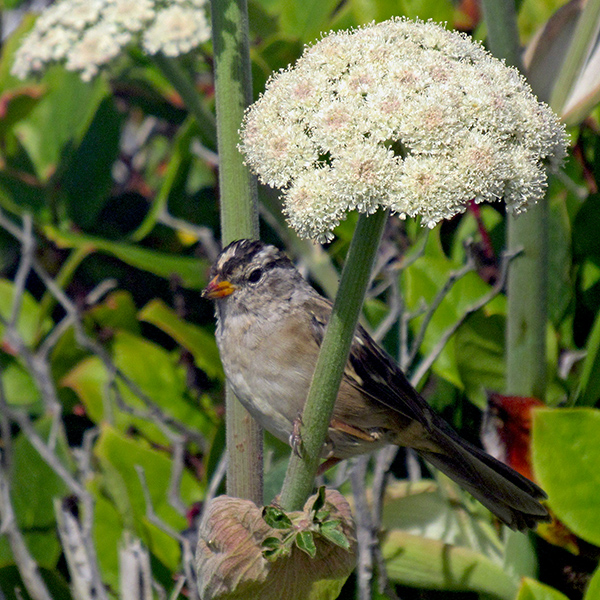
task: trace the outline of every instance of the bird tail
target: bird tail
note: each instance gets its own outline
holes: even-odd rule
[[[547,497],[541,488],[506,465],[459,437],[451,430],[445,428],[439,430],[434,443],[440,448],[440,452],[417,450],[422,457],[465,489],[502,521],[512,529],[522,531],[536,526],[537,522],[550,520],[549,511],[538,501]]]

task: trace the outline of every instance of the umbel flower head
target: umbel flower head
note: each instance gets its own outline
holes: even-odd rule
[[[55,62],[64,64],[67,69],[80,72],[83,80],[88,81],[96,75],[101,67],[106,65],[121,53],[122,49],[131,42],[138,43],[147,54],[163,53],[168,56],[175,56],[186,53],[208,40],[211,34],[205,11],[206,0],[60,0],[43,12],[17,52],[11,73],[23,79],[31,74],[42,71],[48,65]]]
[[[546,168],[557,169],[566,155],[566,133],[549,106],[537,101],[525,79],[464,34],[450,31],[435,23],[396,19],[348,31],[332,33],[307,49],[295,65],[272,76],[263,95],[248,109],[242,126],[240,147],[248,164],[265,184],[283,189],[284,208],[291,226],[301,235],[323,241],[333,238],[332,231],[351,209],[370,214],[383,206],[402,217],[420,215],[428,227],[465,210],[468,200],[479,202],[504,199],[509,211],[519,211],[543,197],[547,184]]]

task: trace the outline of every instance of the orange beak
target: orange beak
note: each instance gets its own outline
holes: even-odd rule
[[[202,292],[202,297],[210,299],[219,299],[227,296],[234,292],[237,288],[227,280],[220,281],[218,275],[216,275]]]

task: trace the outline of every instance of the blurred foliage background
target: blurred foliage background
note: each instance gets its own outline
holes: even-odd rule
[[[213,335],[213,307],[199,296],[219,247],[218,158],[213,136],[200,127],[158,64],[134,49],[89,84],[57,65],[38,78],[21,82],[9,74],[15,50],[33,21],[25,2],[4,0],[2,12],[6,27],[0,60],[0,392],[2,463],[0,482],[0,598],[196,598],[193,570],[194,525],[206,499],[222,491],[224,441],[222,372]],[[573,149],[562,173],[553,179],[549,188],[550,276],[546,399],[529,400],[504,398],[504,335],[506,306],[503,251],[506,219],[501,205],[480,206],[428,232],[414,222],[390,218],[364,314],[365,323],[406,368],[432,405],[468,440],[485,445],[544,486],[555,521],[526,536],[503,531],[482,508],[449,481],[429,472],[405,451],[377,457],[357,480],[361,465],[340,465],[325,476],[360,507],[362,500],[372,501],[375,511],[359,513],[359,520],[381,544],[367,579],[357,571],[346,583],[341,598],[468,599],[526,600],[600,597],[600,468],[600,193],[599,71],[597,67],[584,73],[583,89],[565,112]],[[256,96],[272,72],[289,64],[322,32],[402,15],[440,21],[485,41],[485,27],[477,0],[249,0],[251,55]],[[519,27],[533,84],[541,90],[558,70],[583,1],[523,0],[519,7]],[[274,192],[261,188],[261,238],[285,248],[320,291],[333,296],[354,225],[352,217],[337,228],[335,242],[322,249],[298,238],[286,227]],[[179,61],[206,108],[214,101],[210,43]],[[279,491],[287,463],[288,449],[266,436],[265,503]],[[588,61],[598,65],[597,46]]]

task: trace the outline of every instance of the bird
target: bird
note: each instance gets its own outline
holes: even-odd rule
[[[226,377],[236,396],[254,418],[273,435],[292,446],[333,304],[318,293],[300,273],[286,254],[274,246],[257,240],[241,239],[228,244],[221,252],[212,266],[203,297],[215,301],[217,322],[215,335]],[[429,405],[410,383],[396,361],[379,346],[362,326],[357,325],[322,453],[323,458],[335,461],[370,452],[389,444],[412,448],[421,457],[460,485],[512,530],[525,531],[550,518],[546,507],[540,502],[548,497],[540,487],[458,435]]]

